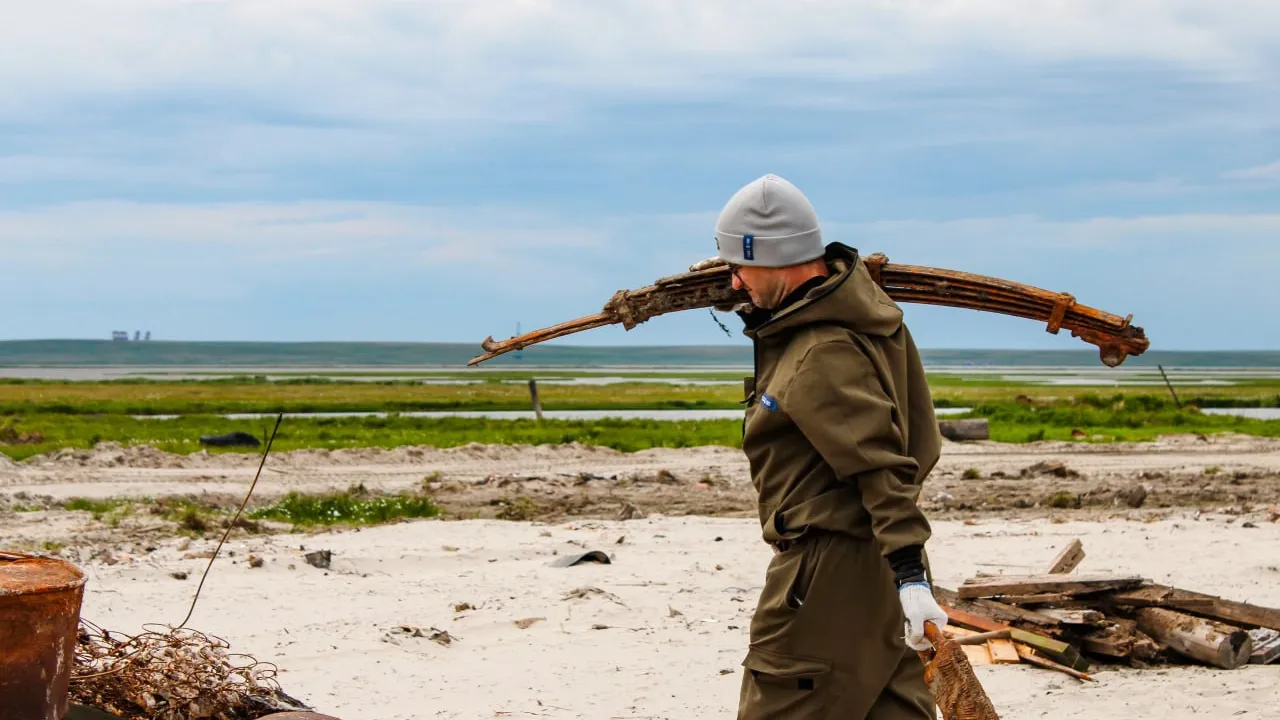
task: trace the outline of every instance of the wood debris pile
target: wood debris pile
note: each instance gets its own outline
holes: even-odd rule
[[[968,579],[958,589],[935,588],[936,599],[950,617],[946,634],[962,645],[972,665],[1027,662],[1087,680],[1095,663],[1147,667],[1172,664],[1197,664],[1232,670],[1248,664],[1280,663],[1280,610],[1154,583],[1135,575],[1074,573],[1086,554],[1078,539],[1062,551],[1043,575],[981,575]]]

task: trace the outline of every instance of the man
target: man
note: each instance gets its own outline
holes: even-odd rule
[[[935,717],[935,704],[923,680],[923,665],[915,651],[929,646],[922,636],[925,620],[943,629],[948,617],[933,599],[922,550],[931,528],[916,503],[922,483],[938,460],[941,442],[922,364],[899,307],[873,281],[856,250],[839,243],[824,244],[815,211],[801,191],[781,177],[766,175],[740,189],[724,207],[715,228],[719,256],[733,267],[735,287],[747,290],[756,309],[740,314],[755,348],[754,376],[747,379],[743,447],[749,461],[764,538],[775,549],[751,625],[738,713],[739,720],[775,719],[916,720]]]

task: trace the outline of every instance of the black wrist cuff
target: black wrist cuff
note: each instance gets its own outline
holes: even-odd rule
[[[896,586],[900,588],[905,584],[911,582],[926,582],[926,571],[922,558],[922,545],[912,545],[893,551],[887,555],[887,559],[894,574]]]

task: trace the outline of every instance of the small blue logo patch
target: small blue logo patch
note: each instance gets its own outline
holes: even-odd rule
[[[761,399],[761,405],[768,410],[772,412],[776,412],[778,408],[778,401],[773,397],[767,394],[762,394]]]
[[[753,235],[743,235],[743,251],[744,259],[749,260],[753,260],[754,256],[753,243],[754,239]]]

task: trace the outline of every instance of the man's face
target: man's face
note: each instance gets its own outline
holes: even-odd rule
[[[775,269],[766,267],[735,265],[731,263],[732,279],[732,287],[736,290],[746,290],[754,306],[765,309],[773,309],[781,302],[784,296],[783,280]]]

